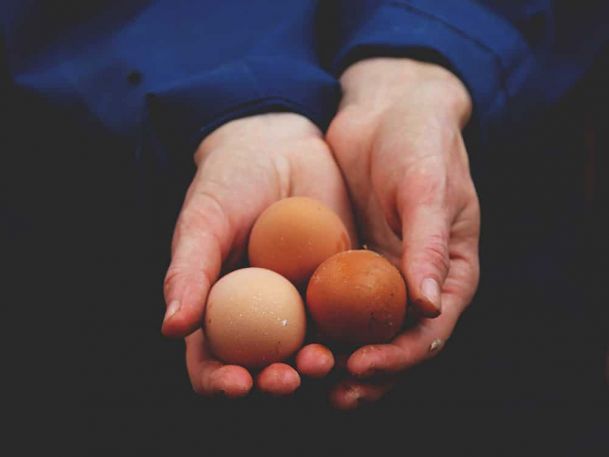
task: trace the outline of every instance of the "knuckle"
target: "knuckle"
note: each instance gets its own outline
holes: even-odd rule
[[[165,276],[163,283],[163,289],[165,297],[168,299],[174,288],[176,283],[178,282],[178,278],[182,275],[181,271],[176,267],[170,266]]]
[[[199,376],[195,376],[191,378],[191,385],[194,392],[198,395],[205,397],[212,397],[217,394],[222,392],[220,389],[214,388],[214,384],[212,380],[209,379],[209,374],[204,369],[203,372],[199,372]]]
[[[413,260],[413,264],[426,264],[431,266],[435,270],[441,272],[443,276],[448,272],[450,264],[448,244],[444,235],[440,234],[432,234],[425,240],[425,244],[417,256]]]
[[[230,222],[225,211],[225,203],[217,196],[217,190],[209,179],[204,185],[196,186],[189,190],[190,196],[189,202],[181,210],[176,227],[183,231],[197,231],[209,225],[221,225],[225,230]]]
[[[470,265],[466,273],[469,276],[464,279],[466,285],[463,295],[463,308],[469,307],[473,300],[475,295],[478,288],[480,277],[480,270],[479,263],[475,262],[474,264]]]
[[[473,286],[473,290],[475,291],[479,283],[480,277],[480,265],[478,260],[476,257],[476,259],[471,266],[471,275]]]
[[[448,188],[448,176],[445,170],[445,166],[444,161],[436,157],[431,157],[421,161],[408,169],[402,182],[401,191],[402,195],[407,196],[409,201],[423,202],[434,201],[439,197],[444,197]]]
[[[197,231],[207,223],[208,216],[197,210],[191,205],[182,210],[175,227],[176,236],[183,235]]]

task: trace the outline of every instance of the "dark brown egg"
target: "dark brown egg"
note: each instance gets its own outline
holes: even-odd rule
[[[407,302],[405,283],[398,269],[382,256],[369,250],[352,250],[339,253],[327,259],[316,269],[309,282],[306,295],[308,309],[320,332],[326,337],[337,342],[352,344],[368,344],[388,342],[400,331],[405,317]]]

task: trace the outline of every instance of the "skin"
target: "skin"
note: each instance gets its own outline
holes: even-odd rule
[[[333,368],[335,359],[346,376],[330,389],[329,398],[335,407],[347,410],[381,398],[409,368],[438,354],[476,291],[479,275],[478,250],[480,219],[478,200],[469,170],[468,159],[461,132],[471,113],[471,101],[465,87],[452,73],[438,66],[405,59],[368,59],[352,65],[342,74],[343,100],[324,140],[318,129],[302,116],[284,113],[255,116],[227,123],[206,137],[195,155],[198,171],[188,192],[175,229],[171,262],[165,282],[165,296],[168,308],[162,331],[166,336],[186,336],[186,357],[188,371],[194,390],[203,395],[222,393],[230,398],[246,395],[254,385],[272,395],[289,395],[300,385],[300,374],[322,378]],[[243,258],[247,234],[256,217],[275,200],[297,194],[319,199],[339,213],[353,237],[384,255],[400,269],[407,282],[411,311],[419,316],[416,325],[399,335],[389,344],[364,346],[350,355],[336,354],[319,344],[306,345],[295,357],[297,370],[286,364],[274,364],[257,374],[235,365],[224,365],[209,355],[200,325],[207,293],[224,265],[228,270]],[[356,238],[352,213],[360,230]]]
[[[206,137],[195,154],[197,171],[187,193],[176,224],[172,244],[172,258],[164,283],[165,300],[168,306],[162,329],[163,334],[170,337],[185,337],[187,370],[194,390],[201,395],[223,394],[228,397],[246,396],[255,383],[257,388],[271,395],[288,395],[298,388],[301,382],[299,373],[287,363],[275,363],[255,374],[237,365],[226,365],[214,359],[207,348],[201,324],[208,293],[223,267],[229,270],[239,266],[246,254],[247,236],[257,216],[275,201],[292,196],[306,196],[320,200],[338,213],[353,237],[354,229],[348,197],[340,171],[319,129],[306,118],[292,113],[275,113],[249,117],[227,123]],[[334,366],[332,354],[325,348],[314,345],[304,348],[304,356],[297,355],[303,373],[323,378]]]
[[[461,314],[472,300],[479,280],[478,248],[480,225],[479,203],[469,170],[468,158],[461,132],[470,115],[471,101],[467,91],[458,78],[442,67],[406,59],[377,58],[361,61],[348,68],[340,78],[344,94],[339,110],[328,131],[327,138],[348,186],[361,242],[384,255],[400,269],[406,280],[409,300],[420,317],[416,325],[400,334],[391,343],[361,347],[349,356],[346,362],[347,375],[330,393],[331,402],[338,408],[351,409],[366,401],[376,401],[391,389],[397,377],[413,366],[438,354],[451,334]]]

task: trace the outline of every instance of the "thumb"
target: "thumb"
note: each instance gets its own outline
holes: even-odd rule
[[[161,332],[167,336],[180,337],[189,334],[201,325],[205,302],[209,289],[219,275],[222,263],[233,241],[233,230],[218,200],[209,194],[202,192],[189,192],[175,227],[172,249],[172,259],[165,278],[164,291],[167,308]]]
[[[441,313],[442,307],[441,298],[443,285],[449,271],[449,253],[448,242],[450,230],[446,211],[442,205],[426,201],[410,201],[402,206],[402,237],[403,241],[402,268],[407,284],[410,301],[420,313],[427,317],[436,317]],[[412,193],[408,198],[412,200]]]

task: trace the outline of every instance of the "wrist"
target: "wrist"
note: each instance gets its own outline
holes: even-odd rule
[[[403,100],[412,100],[415,95],[419,102],[444,111],[449,115],[455,117],[461,126],[465,125],[471,114],[472,108],[472,101],[469,93],[462,81],[451,71],[439,65],[414,60],[407,58],[371,58],[354,63],[343,72],[340,79],[343,91],[343,98],[341,108],[353,104],[366,106],[368,110],[374,111],[383,110]]]
[[[222,125],[213,131],[203,139],[194,155],[195,162],[198,166],[201,160],[209,151],[219,148],[239,148],[243,149],[260,148],[264,149],[285,141],[297,141],[310,138],[321,138],[322,134],[318,127],[309,119],[299,114],[287,112],[274,112],[254,115],[230,121]]]

